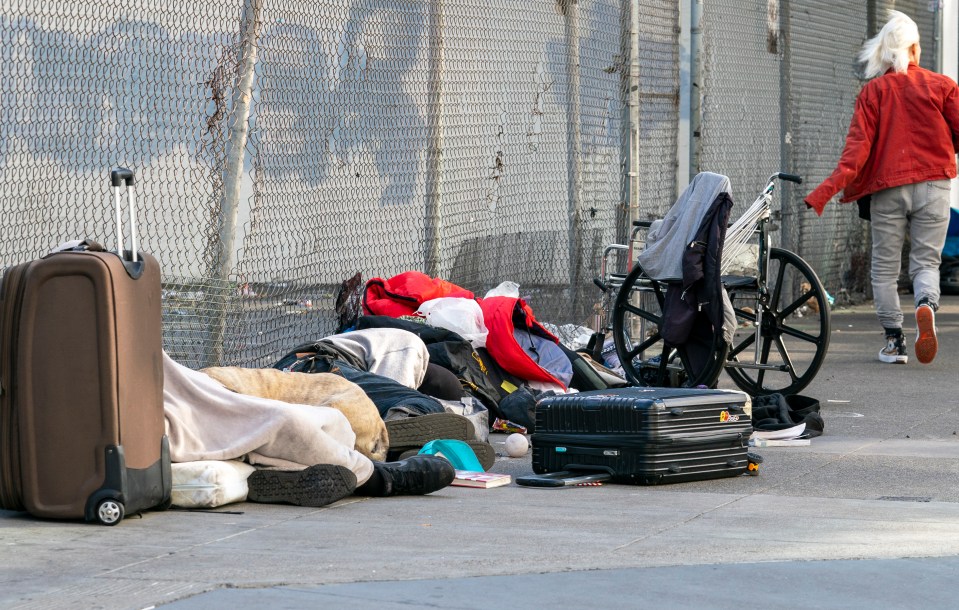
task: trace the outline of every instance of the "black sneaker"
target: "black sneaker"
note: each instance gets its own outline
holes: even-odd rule
[[[449,461],[441,457],[430,455],[415,455],[403,460],[395,462],[374,462],[374,468],[381,474],[384,484],[382,496],[413,495],[422,495],[431,493],[450,485],[455,477],[455,469]]]
[[[259,469],[253,472],[247,480],[249,489],[247,500],[252,502],[267,503],[282,503],[313,507],[319,507],[327,505],[350,495],[354,492],[357,482],[354,473],[346,467],[328,464],[318,464],[299,471],[287,471],[267,469]]]
[[[886,343],[885,347],[881,349],[878,356],[880,361],[885,363],[902,364],[906,364],[908,360],[905,347],[904,338],[902,334],[896,335],[887,335],[885,339]]]

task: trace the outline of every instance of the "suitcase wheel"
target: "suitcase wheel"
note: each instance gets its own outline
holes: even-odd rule
[[[124,505],[115,499],[108,499],[101,500],[97,506],[96,514],[97,518],[102,524],[110,526],[115,525],[123,519],[124,515]]]

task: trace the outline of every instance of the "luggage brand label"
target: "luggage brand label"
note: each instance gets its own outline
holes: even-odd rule
[[[731,414],[728,411],[724,410],[720,414],[720,422],[739,422],[739,415]]]

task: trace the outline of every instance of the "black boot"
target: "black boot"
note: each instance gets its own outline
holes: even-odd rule
[[[393,462],[374,462],[374,472],[370,479],[356,490],[357,495],[384,497],[402,495],[425,495],[448,486],[455,479],[455,470],[451,463],[444,458],[430,455],[415,455],[401,461]]]

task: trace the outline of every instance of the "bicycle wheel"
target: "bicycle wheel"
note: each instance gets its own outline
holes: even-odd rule
[[[659,333],[667,284],[650,278],[637,262],[617,294],[613,310],[613,333],[617,356],[629,382],[639,386],[676,387],[714,386],[722,371],[728,349],[721,332],[708,332],[708,338],[698,339],[692,336],[687,344],[677,347],[667,345]]]
[[[726,370],[737,386],[751,395],[758,395],[775,393],[792,394],[798,393],[810,383],[818,372],[825,358],[830,339],[830,310],[825,290],[812,268],[800,257],[793,252],[771,247],[769,256],[768,289],[766,303],[758,299],[755,287],[745,290],[729,289],[739,325],[736,330]],[[758,357],[756,357],[756,305],[761,308]],[[750,363],[771,368],[739,368],[734,363]]]

